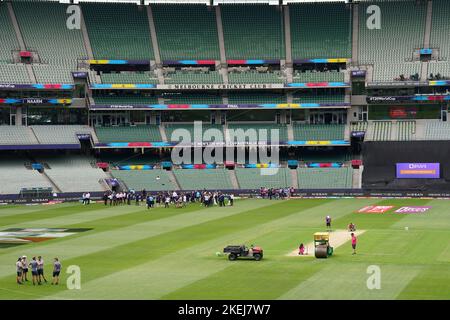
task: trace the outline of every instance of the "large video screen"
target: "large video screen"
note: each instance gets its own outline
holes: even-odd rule
[[[440,163],[396,163],[396,178],[413,178],[418,179],[416,178],[436,179],[440,178]]]

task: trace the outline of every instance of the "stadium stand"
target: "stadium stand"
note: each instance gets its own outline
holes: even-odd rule
[[[22,188],[28,188],[51,187],[51,185],[42,175],[42,174],[35,170],[28,170],[24,165],[28,160],[18,155],[3,155],[0,158],[0,194],[18,194]]]
[[[167,171],[158,169],[152,170],[145,170],[141,171],[133,170],[130,171],[126,170],[117,170],[111,171],[114,177],[123,181],[129,189],[138,190],[144,190],[142,189],[157,191],[171,191],[176,189],[176,184],[172,181],[171,181]]]
[[[123,142],[157,142],[162,141],[162,139],[158,126],[154,125],[137,125],[135,126],[124,126],[102,127],[96,127],[95,129],[98,139],[100,143]]]
[[[274,6],[254,4],[244,5],[236,5],[221,5],[221,10],[223,25],[225,48],[227,59],[283,59],[285,56],[284,31],[284,24],[281,11]]]
[[[169,73],[165,75],[165,83],[168,84],[209,84],[218,84],[223,83],[223,79],[221,74],[217,71],[211,71],[204,73],[185,72],[181,71],[178,71],[174,73]]]
[[[247,83],[254,84],[266,83],[267,84],[280,83],[284,83],[285,79],[282,74],[278,71],[270,72],[257,72],[251,71],[249,72],[233,72],[228,74],[229,83],[236,84],[243,84]]]
[[[433,75],[440,74],[445,77],[450,77],[450,44],[448,40],[448,36],[450,33],[450,26],[448,22],[450,18],[450,8],[447,0],[433,0],[432,21],[431,37],[430,40],[432,48],[439,48],[440,56],[443,61],[438,62],[430,61],[429,66],[428,73]]]
[[[188,93],[186,94],[166,94],[161,97],[166,104],[223,104],[222,97],[205,93],[201,94]]]
[[[416,122],[414,121],[399,121],[397,122],[398,130],[397,141],[408,141],[412,140],[416,130]]]
[[[316,124],[312,125],[293,123],[294,140],[306,141],[310,140],[313,141],[336,140],[344,140],[345,125],[331,124],[330,125]]]
[[[44,2],[35,2],[27,1],[25,2],[13,2],[14,11],[16,15],[24,40],[28,50],[37,52],[42,64],[33,64],[33,69],[38,83],[73,83],[71,71],[77,71],[77,59],[87,58],[87,53],[84,47],[81,30],[69,29],[66,26],[67,15],[66,13],[67,5]]]
[[[370,140],[375,141],[386,141],[391,140],[392,122],[390,121],[374,121],[369,123],[369,129],[368,131],[369,135],[368,135]]]
[[[166,135],[169,141],[179,141],[175,137],[174,135],[172,140],[172,135],[174,134],[175,130],[182,129],[186,130],[189,132],[191,139],[194,139],[194,135],[195,133],[194,128],[194,124],[171,124],[167,123],[169,124],[165,124],[165,127]],[[223,133],[223,129],[221,125],[216,125],[204,123],[202,123],[202,135],[201,139],[203,139],[203,135],[206,130],[210,129],[214,129],[218,130]],[[184,133],[180,131],[181,135],[182,134]]]
[[[352,188],[352,167],[344,167],[342,168],[297,168],[298,184],[300,189],[337,189]]]
[[[145,7],[137,6],[134,4],[127,4],[87,3],[83,3],[82,8],[93,52],[95,58],[100,59],[108,59],[151,60],[155,57],[150,37],[149,24]]]
[[[399,1],[395,2],[376,2],[382,11],[383,27],[380,29],[367,29],[366,22],[367,17],[366,12],[367,8],[372,3],[360,3],[359,20],[359,46],[360,62],[374,65],[373,81],[392,81],[399,78],[402,74],[407,80],[412,75],[420,74],[420,62],[407,62],[412,59],[414,49],[421,48],[423,44],[425,26],[426,6],[425,2],[411,1]]]
[[[21,126],[0,126],[0,145],[31,145],[39,143],[32,131],[29,127]]]
[[[368,126],[368,122],[365,122],[360,121],[356,122],[352,122],[351,125],[351,131],[366,131]]]
[[[102,105],[126,104],[158,104],[158,98],[153,96],[140,96],[134,95],[128,96],[124,96],[120,95],[122,96],[95,96],[94,98],[95,104]]]
[[[345,76],[343,72],[301,72],[295,71],[293,75],[293,78],[294,82],[343,82]]]
[[[19,50],[19,45],[17,41],[13,27],[11,23],[7,8],[5,3],[0,3],[0,19],[1,23],[0,34],[0,83],[15,83],[19,84],[26,83],[31,83],[24,65],[20,64],[13,64],[13,50]]]
[[[159,84],[159,80],[155,74],[150,72],[121,72],[119,73],[102,73],[101,76],[102,83],[108,84],[112,83],[125,84]]]
[[[75,125],[37,125],[30,127],[40,144],[79,144],[79,140],[76,134],[90,134],[92,137],[95,134],[93,129],[89,126]]]
[[[425,130],[425,139],[428,140],[449,140],[450,138],[450,123],[437,121],[429,121],[426,123]]]
[[[345,95],[341,94],[328,94],[314,95],[306,94],[299,92],[293,94],[293,103],[319,103],[323,104],[330,103],[341,103],[345,102]]]
[[[45,169],[46,173],[52,180],[63,192],[98,191],[102,191],[106,190],[102,187],[101,180],[107,178],[107,176],[103,170],[93,167],[91,163],[95,162],[95,159],[84,156],[69,155],[62,157],[43,157],[38,160],[43,163],[47,163],[51,169]]]
[[[323,58],[351,58],[351,12],[344,3],[309,3],[307,4],[297,4],[289,6],[292,44],[292,55],[294,59]]]
[[[229,104],[261,104],[274,103],[278,104],[283,103],[287,103],[287,99],[286,95],[267,93],[260,93],[256,94],[252,93],[229,93],[228,98]]]
[[[254,123],[229,123],[227,133],[227,139],[232,139],[232,135],[230,130],[234,130],[236,138],[237,137],[240,139],[243,136],[236,130],[243,130],[244,134],[248,134],[247,141],[252,140],[254,131],[255,136],[258,141],[269,141],[276,137],[275,133],[278,133],[278,138],[279,142],[288,140],[287,127],[286,125],[268,124]]]
[[[164,4],[160,5],[153,5],[152,9],[161,57],[164,60],[193,59],[210,59],[219,60],[220,56],[215,13],[214,8],[210,8],[204,5],[195,5],[191,4],[185,5],[179,4],[173,5]]]
[[[194,169],[180,169],[178,170],[174,170],[173,172],[182,190],[191,190],[206,189],[210,190],[219,189],[233,189],[233,187],[228,173],[226,169],[202,169],[198,170]]]
[[[241,189],[258,189],[262,187],[273,188],[283,188],[290,187],[292,184],[291,177],[289,171],[291,169],[282,168],[256,169],[252,168],[235,168],[236,174]],[[267,174],[264,174],[265,169]]]

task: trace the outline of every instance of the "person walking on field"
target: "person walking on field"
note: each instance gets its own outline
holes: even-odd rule
[[[58,285],[59,283],[59,279],[61,268],[62,267],[60,262],[58,258],[54,258],[53,269],[53,274],[52,285]]]
[[[16,278],[17,284],[23,284],[22,279],[22,270],[23,266],[22,261],[22,257],[19,257],[17,262],[16,263],[16,268],[17,276]]]
[[[41,256],[38,256],[37,264],[38,280],[39,284],[41,284],[43,278],[46,284],[47,282],[47,281],[44,274],[44,261]]]
[[[328,231],[331,231],[331,218],[328,214],[326,217],[326,227]]]
[[[354,233],[351,233],[351,242],[353,251],[352,255],[353,253],[353,255],[357,253],[356,252],[357,239]]]

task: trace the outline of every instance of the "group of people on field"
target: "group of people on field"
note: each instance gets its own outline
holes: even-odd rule
[[[352,255],[353,254],[357,254],[356,253],[357,238],[354,232],[356,231],[356,225],[351,222],[347,228],[349,233],[350,231],[351,233],[351,244],[353,251]],[[332,220],[330,215],[327,215],[325,218],[326,227],[327,231],[332,231],[331,228],[331,224]],[[305,251],[306,249],[305,244],[301,243],[298,248],[298,255],[305,255]]]
[[[16,280],[19,285],[23,284],[28,281],[28,274],[31,270],[32,281],[33,285],[41,285],[42,281],[47,282],[44,271],[44,259],[40,256],[36,257],[34,255],[29,262],[27,256],[23,255],[24,256],[19,257],[16,263],[16,271],[17,275]],[[52,285],[59,285],[59,278],[61,270],[62,265],[57,257],[55,257],[53,262]]]
[[[295,191],[294,187],[280,188],[273,188],[261,187],[260,190],[260,197],[264,199],[271,199],[269,200],[278,199],[284,199],[293,197]]]

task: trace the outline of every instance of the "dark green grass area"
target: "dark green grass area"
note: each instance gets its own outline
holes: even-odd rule
[[[0,299],[448,299],[450,295],[450,225],[448,201],[441,200],[393,199],[298,199],[279,201],[249,199],[237,201],[234,207],[204,208],[196,203],[182,209],[157,208],[152,210],[134,206],[106,207],[100,204],[85,206],[77,204],[66,204],[43,207],[7,206],[0,209],[0,230],[11,228],[87,228],[92,229],[67,237],[13,247],[0,246]],[[310,243],[314,232],[325,231],[325,217],[328,213],[333,219],[332,230],[345,230],[349,222],[355,223],[364,233],[358,237],[358,254],[353,256],[349,241],[337,248],[331,258],[321,260],[310,257],[293,257],[287,255],[301,243]],[[47,277],[51,276],[51,261],[54,256],[60,257],[63,263],[62,284],[57,287],[47,285],[35,287],[29,284],[18,286],[14,281],[14,264],[18,255],[44,255]],[[229,244],[253,244],[263,247],[265,256],[262,261],[228,261],[225,255],[215,255]],[[69,265],[79,266],[81,271],[81,290],[67,290],[66,281],[70,275],[64,272]],[[369,290],[366,285],[368,267],[375,265],[381,269],[381,290]],[[418,215],[407,215],[394,213],[400,206],[432,206],[431,211]],[[393,205],[394,209],[382,214],[369,214],[355,213],[366,205]]]

